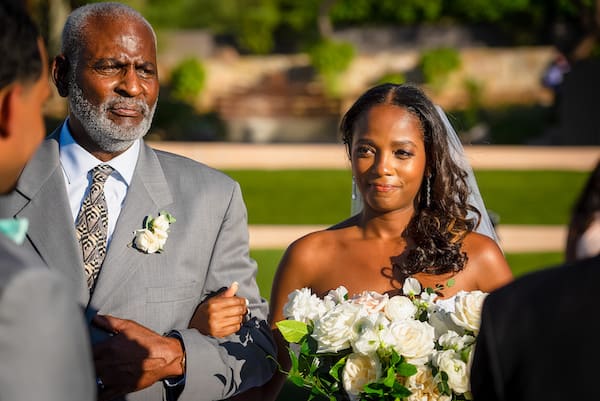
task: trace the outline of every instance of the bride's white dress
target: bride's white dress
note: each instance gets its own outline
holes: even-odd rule
[[[455,311],[455,301],[456,295],[443,299],[439,299],[439,298],[435,300],[435,304],[439,306],[445,311],[451,313]]]

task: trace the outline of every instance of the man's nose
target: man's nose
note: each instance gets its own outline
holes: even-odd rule
[[[139,76],[135,67],[134,66],[130,66],[125,69],[121,77],[119,84],[116,89],[116,90],[120,95],[128,97],[136,97],[143,92],[143,87]]]

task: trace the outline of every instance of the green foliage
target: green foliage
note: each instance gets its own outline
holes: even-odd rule
[[[435,89],[440,89],[450,73],[460,68],[461,63],[460,54],[455,48],[436,48],[434,49],[426,50],[421,55],[419,65],[422,71],[426,83],[431,85]]]
[[[384,84],[384,83],[401,84],[405,83],[407,80],[405,74],[401,72],[393,72],[395,73],[390,73],[386,74],[378,79],[375,83],[375,85]]]
[[[355,48],[349,43],[341,42],[337,42],[325,39],[314,46],[309,50],[309,55],[312,66],[316,69],[322,79],[328,94],[333,97],[337,97],[340,93],[339,80],[341,74],[347,70],[355,56]]]
[[[426,21],[434,21],[440,17],[443,9],[443,0],[405,0],[401,1],[393,0],[341,0],[336,2],[332,9],[330,15],[333,22],[344,25],[351,24],[395,23],[410,24]]]
[[[176,99],[191,102],[198,96],[204,87],[205,83],[206,75],[205,69],[202,63],[196,58],[187,58],[182,61],[172,70],[170,83],[172,90],[172,94]]]
[[[465,111],[465,123],[468,128],[472,127],[479,122],[479,117],[481,109],[481,104],[483,89],[484,86],[482,82],[472,79],[465,79],[464,84],[468,98],[468,103],[467,107]]]

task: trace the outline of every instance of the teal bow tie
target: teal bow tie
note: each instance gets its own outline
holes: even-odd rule
[[[25,218],[14,218],[12,219],[0,219],[0,233],[4,234],[10,238],[19,245],[23,243],[27,232],[28,226],[28,220]]]

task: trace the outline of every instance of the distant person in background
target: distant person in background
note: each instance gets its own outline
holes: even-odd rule
[[[590,175],[582,192],[574,205],[569,226],[566,249],[566,261],[572,261],[589,257],[596,255],[600,253],[600,160]]]
[[[35,256],[20,246],[27,233],[27,220],[10,218],[4,209],[0,208],[0,399],[14,401],[90,401],[95,399],[96,394],[90,344],[82,310],[58,273],[51,271]],[[34,24],[21,6],[4,0],[0,4],[0,52],[2,59],[0,66],[0,200],[12,191],[25,165],[43,139],[45,131],[42,115],[42,107],[49,94],[48,69],[45,48]]]
[[[553,102],[550,111],[550,123],[554,124],[558,122],[558,117],[562,95],[562,88],[565,75],[570,71],[571,66],[566,56],[562,52],[558,52],[557,54],[544,71],[542,78],[542,85],[552,91],[553,95]]]
[[[474,352],[471,373],[471,390],[475,401],[532,401],[597,400],[598,364],[600,357],[597,332],[591,327],[599,302],[596,289],[600,276],[600,255],[525,275],[488,295],[483,305],[480,330]]]

